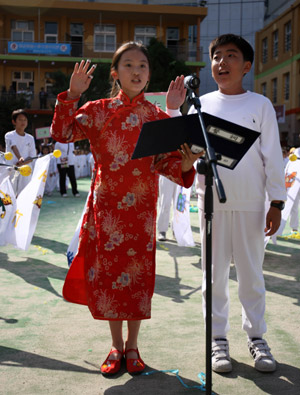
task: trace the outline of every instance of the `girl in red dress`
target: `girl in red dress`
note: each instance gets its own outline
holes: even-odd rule
[[[63,297],[70,302],[88,305],[94,319],[108,320],[112,339],[112,348],[101,368],[102,374],[112,374],[119,371],[122,357],[126,357],[126,365],[129,373],[139,373],[146,367],[138,352],[137,341],[141,320],[151,318],[151,301],[155,285],[156,209],[158,182],[158,173],[179,184],[189,188],[193,184],[195,172],[192,164],[200,155],[193,155],[188,146],[183,144],[180,151],[136,160],[130,160],[143,123],[166,118],[169,116],[144,98],[144,90],[150,78],[149,58],[146,48],[139,43],[129,42],[122,45],[114,55],[111,67],[111,75],[113,82],[111,98],[88,102],[77,110],[77,105],[81,94],[89,87],[95,67],[90,65],[90,61],[76,63],[70,82],[69,90],[58,95],[52,126],[52,137],[56,140],[64,143],[88,138],[95,162],[90,192],[81,230],[78,250],[67,275],[63,290]],[[176,110],[183,102],[186,94],[182,76],[171,82],[167,97],[167,107]],[[125,345],[123,338],[123,321],[127,321],[128,330]]]

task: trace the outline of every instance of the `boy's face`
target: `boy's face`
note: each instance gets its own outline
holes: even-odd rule
[[[22,114],[19,114],[14,122],[14,120],[12,120],[13,125],[14,125],[16,130],[19,130],[24,131],[26,128],[28,124],[28,121],[26,116]]]
[[[251,61],[245,61],[242,53],[235,44],[229,44],[231,43],[217,47],[213,55],[211,65],[212,75],[214,79],[218,85],[220,92],[230,95],[239,94],[244,93],[243,84],[243,76],[250,71],[251,67]]]

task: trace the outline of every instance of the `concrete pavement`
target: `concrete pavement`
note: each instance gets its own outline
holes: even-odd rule
[[[0,284],[1,294],[0,317],[0,395],[25,394],[120,395],[124,394],[151,395],[169,395],[202,393],[199,389],[185,388],[174,373],[160,371],[178,369],[180,377],[187,386],[199,386],[198,373],[205,372],[205,335],[201,307],[201,275],[199,234],[197,213],[191,213],[191,223],[196,246],[188,248],[178,247],[169,230],[168,241],[157,245],[157,276],[152,308],[152,318],[142,323],[139,345],[141,355],[147,365],[146,371],[157,372],[148,376],[130,376],[123,367],[120,373],[112,378],[104,378],[98,371],[110,348],[110,337],[107,322],[93,320],[86,307],[65,302],[61,296],[62,285],[67,271],[66,251],[82,211],[89,186],[89,179],[80,179],[77,183],[82,197],[62,199],[56,191],[52,197],[44,197],[38,225],[29,251],[19,251],[10,246],[0,247]],[[230,272],[230,289],[231,301],[229,342],[234,371],[228,375],[212,374],[214,394],[233,395],[249,395],[266,394],[295,395],[300,393],[300,241],[287,241],[280,239],[278,245],[268,244],[264,266],[267,294],[266,318],[268,326],[266,337],[278,364],[277,372],[265,374],[255,371],[248,349],[246,337],[241,328],[241,308],[237,294],[237,285],[234,265]]]

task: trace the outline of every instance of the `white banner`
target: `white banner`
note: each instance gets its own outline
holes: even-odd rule
[[[0,194],[1,202],[0,200],[1,205],[0,210],[0,246],[6,245],[6,240],[9,233],[9,228],[14,229],[11,225],[13,216],[15,212],[16,202],[15,194],[10,180],[9,175],[0,183]]]
[[[272,240],[275,245],[276,243],[276,237],[282,235],[287,221],[289,217],[296,197],[299,191],[300,185],[300,160],[298,159],[295,161],[289,161],[286,166],[285,171],[285,183],[287,191],[287,200],[285,203],[285,207],[282,212],[281,223],[279,228],[275,235],[272,236]]]
[[[34,169],[30,183],[22,190],[17,198],[13,217],[10,223],[10,228],[7,237],[6,242],[11,244],[20,249],[27,250],[30,244],[35,231],[39,215],[43,197],[45,185],[47,177],[50,160],[51,155],[46,155],[37,159],[35,163]]]
[[[177,185],[176,197],[174,206],[172,227],[177,242],[179,246],[195,246],[192,233],[190,222],[190,212],[189,208],[190,204],[190,198],[191,188],[187,189],[183,187]]]
[[[79,237],[83,219],[86,209],[88,200],[89,198],[89,194],[88,194],[83,211],[81,217],[78,222],[77,225],[75,232],[71,241],[69,245],[67,250],[67,254],[68,266],[70,266],[77,252],[79,243]]]

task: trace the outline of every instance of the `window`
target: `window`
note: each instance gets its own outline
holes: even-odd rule
[[[267,62],[268,58],[268,42],[267,38],[264,38],[262,41],[262,62],[265,63]]]
[[[278,30],[276,30],[273,34],[273,58],[274,58],[278,57]]]
[[[12,41],[31,42],[35,41],[34,40],[34,21],[20,21],[12,20],[11,23],[11,37]]]
[[[285,24],[284,29],[284,46],[285,52],[291,50],[291,21],[289,21],[289,22]]]
[[[99,24],[94,26],[94,51],[97,52],[114,52],[116,48],[116,26],[114,25],[99,25]]]
[[[13,85],[17,88],[15,88],[17,93],[20,94],[24,93],[29,86],[32,91],[33,91],[34,77],[34,72],[32,71],[16,71],[12,72],[12,77]]]
[[[272,80],[272,101],[273,103],[277,103],[277,78],[276,78]]]
[[[135,29],[135,38],[134,36],[135,41],[140,41],[146,46],[148,46],[150,42],[151,39],[156,37],[156,27],[154,26],[136,26]]]
[[[45,43],[57,43],[58,39],[58,30],[57,23],[55,22],[45,22],[45,35],[44,39]]]
[[[286,73],[285,75],[284,73],[284,100],[289,100],[290,96],[290,73]]]
[[[177,58],[179,47],[178,49],[179,33],[179,28],[175,27],[168,27],[166,37],[167,35],[167,47],[175,57],[176,58]]]
[[[267,85],[266,83],[262,83],[261,86],[261,92],[263,96],[267,96]]]

